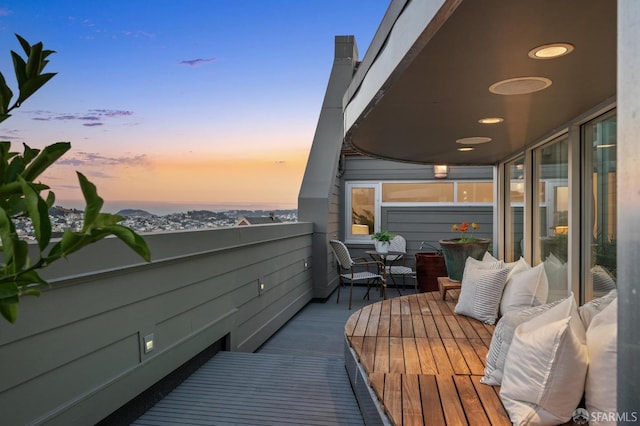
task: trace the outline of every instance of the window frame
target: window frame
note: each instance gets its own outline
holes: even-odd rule
[[[459,180],[359,180],[349,180],[344,182],[345,203],[344,222],[344,238],[346,243],[357,244],[368,243],[373,244],[370,235],[353,235],[351,231],[352,191],[353,188],[371,188],[375,189],[374,223],[374,232],[380,231],[382,225],[381,221],[382,209],[388,207],[435,207],[458,206],[463,205],[467,207],[478,206],[495,206],[495,200],[488,202],[458,202],[458,183],[483,183],[494,185],[493,180],[489,179],[461,179]],[[388,183],[393,184],[416,184],[431,183],[436,184],[449,183],[453,183],[453,201],[449,202],[429,202],[425,201],[417,202],[402,202],[398,201],[390,202],[382,202],[382,189],[383,185]]]

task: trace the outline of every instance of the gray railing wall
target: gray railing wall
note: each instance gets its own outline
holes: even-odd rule
[[[53,266],[44,274],[55,283],[38,298],[22,298],[17,324],[0,323],[0,423],[10,425],[39,424],[94,424],[218,340],[224,339],[229,350],[252,352],[264,342],[312,298],[311,262],[313,225],[309,223],[293,223],[145,235],[152,252],[152,262],[147,264],[138,258],[119,240],[107,239]],[[143,343],[145,336],[153,335],[154,349],[145,354]]]

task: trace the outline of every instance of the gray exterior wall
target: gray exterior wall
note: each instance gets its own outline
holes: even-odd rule
[[[415,267],[413,255],[419,251],[422,240],[438,247],[438,241],[442,239],[457,238],[456,234],[449,231],[452,225],[463,221],[474,222],[480,225],[480,229],[474,235],[479,237],[493,239],[493,206],[476,206],[456,205],[454,206],[392,206],[383,206],[381,210],[381,228],[388,230],[392,233],[402,235],[407,241],[407,266]],[[420,165],[376,159],[363,156],[347,156],[341,182],[343,195],[346,181],[419,180],[433,180],[433,165]],[[493,166],[451,166],[446,180],[493,180]],[[373,243],[348,244],[353,256],[366,256],[365,251],[373,249]],[[345,239],[345,203],[343,198],[340,204],[340,238]],[[434,251],[430,248],[426,247],[421,251]]]
[[[43,274],[56,283],[38,298],[22,298],[17,324],[0,323],[0,411],[3,425],[37,424],[68,425],[93,424],[111,413],[217,340],[226,339],[230,350],[250,352],[255,350],[312,298],[311,264],[312,242],[312,223],[294,223],[230,228],[192,232],[178,232],[146,235],[153,259],[149,264],[142,262],[119,240],[107,239],[54,265]],[[143,353],[143,337],[153,333],[155,346],[151,353]],[[259,282],[265,286],[261,292]]]
[[[351,80],[358,57],[357,47],[353,36],[336,36],[335,41],[335,53],[334,62],[308,160],[298,200],[298,216],[301,221],[312,222],[314,226],[313,247],[313,278],[314,298],[327,298],[338,285],[337,270],[328,243],[330,239],[337,238],[339,219],[338,214],[341,195],[338,177],[340,156],[344,133],[343,120],[342,97]]]
[[[433,166],[391,161],[358,155],[354,156],[347,156],[343,174],[342,181],[353,180],[433,180]],[[451,180],[493,179],[493,166],[450,166],[448,176],[444,181]]]

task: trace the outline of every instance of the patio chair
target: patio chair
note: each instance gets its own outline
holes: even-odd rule
[[[389,250],[391,252],[398,252],[403,254],[391,254],[386,256],[385,275],[389,276],[400,295],[401,294],[400,290],[395,280],[394,276],[401,276],[403,285],[404,287],[406,277],[411,277],[414,281],[414,288],[415,286],[415,279],[416,275],[414,270],[405,264],[406,258],[406,239],[400,235],[397,235],[391,240]]]
[[[352,302],[353,286],[354,282],[365,282],[367,285],[367,291],[364,297],[368,298],[371,284],[375,282],[380,285],[383,296],[386,300],[386,283],[384,278],[380,272],[384,270],[384,263],[377,261],[368,261],[363,258],[352,258],[346,245],[342,242],[338,240],[331,240],[330,245],[338,263],[340,284],[338,288],[337,303],[339,303],[340,289],[347,281],[350,285],[349,308],[351,310]],[[356,268],[363,270],[356,272]]]

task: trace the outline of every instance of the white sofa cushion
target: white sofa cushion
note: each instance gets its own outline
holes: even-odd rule
[[[454,309],[454,313],[468,316],[489,324],[495,324],[497,317],[501,297],[509,270],[510,269],[504,268],[504,262],[478,262],[485,265],[475,265],[476,259],[469,258],[466,263],[465,269],[463,275],[460,293],[458,301]],[[494,264],[491,266],[499,269],[484,269],[485,266],[490,263]]]
[[[588,363],[585,330],[577,312],[577,308],[573,296],[517,327],[506,359],[500,397],[514,425],[530,424],[547,425],[556,425],[570,420],[583,395]]]
[[[591,268],[591,273],[592,277],[594,294],[598,296],[605,294],[612,290],[616,288],[616,283],[610,272],[606,269],[600,265],[596,265]]]
[[[616,413],[617,409],[616,397],[617,393],[617,327],[617,298],[614,298],[601,312],[594,316],[588,329],[586,335],[589,360],[589,366],[586,379],[585,394],[586,409],[591,413]],[[591,419],[591,425],[615,425],[616,421],[605,416],[596,416]]]
[[[503,316],[507,312],[544,304],[547,302],[548,290],[548,282],[543,263],[532,268],[525,268],[522,266],[516,265],[508,277],[500,305],[500,312]]]
[[[562,302],[567,299],[561,299],[550,303],[517,311],[512,311],[507,313],[498,321],[493,334],[488,353],[486,357],[486,364],[483,377],[480,382],[489,385],[501,385],[502,381],[504,366],[509,348],[511,344],[515,330],[519,325],[544,312],[554,306]]]
[[[607,294],[601,297],[592,300],[579,307],[578,310],[585,329],[588,329],[592,320],[595,316],[606,308],[617,296],[617,290],[613,289]]]

